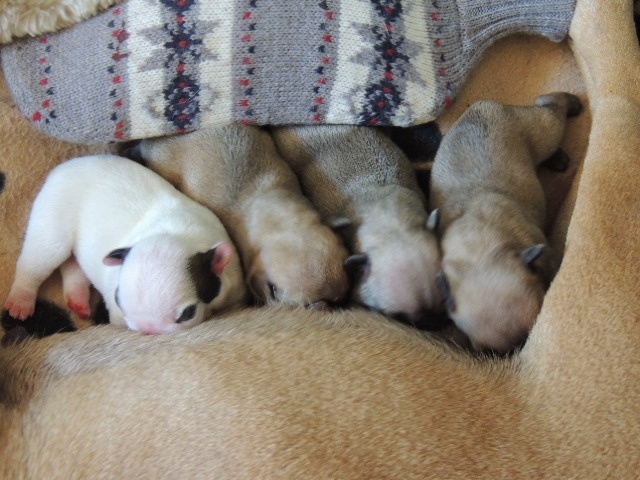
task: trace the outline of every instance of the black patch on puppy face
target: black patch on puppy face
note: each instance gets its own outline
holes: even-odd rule
[[[4,190],[6,181],[6,175],[2,172],[0,172],[0,193]]]
[[[188,270],[192,277],[199,299],[205,303],[210,303],[219,294],[221,286],[221,279],[212,272],[212,262],[216,251],[212,249],[206,252],[199,252],[189,258],[188,265]]]

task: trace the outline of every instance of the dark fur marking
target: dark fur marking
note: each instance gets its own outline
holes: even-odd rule
[[[439,331],[447,327],[453,323],[452,321],[446,313],[436,313],[424,310],[426,311],[421,312],[418,318],[412,320],[406,313],[397,313],[391,314],[391,317],[398,322],[403,323],[423,331]]]
[[[208,304],[219,294],[221,286],[220,278],[212,272],[211,264],[214,258],[215,248],[205,252],[199,252],[189,258],[188,265],[188,269],[193,279],[199,299]]]
[[[98,302],[93,310],[92,315],[92,319],[93,323],[98,324],[106,324],[110,323],[109,317],[109,313],[105,303],[102,297],[99,302]],[[116,291],[116,303],[117,301],[117,289]]]
[[[408,127],[390,127],[388,131],[391,138],[403,151],[411,161],[423,161],[426,159],[433,159],[442,140],[442,134],[438,125],[434,122],[427,123]]]
[[[560,148],[550,157],[540,164],[542,166],[552,171],[559,172],[561,173],[566,171],[570,164],[570,158],[564,150]]]
[[[6,175],[2,172],[0,172],[0,193],[4,190],[6,182]]]
[[[148,166],[148,162],[142,157],[140,150],[140,141],[136,141],[132,142],[127,142],[122,147],[119,154],[124,157],[134,161],[144,166]]]
[[[7,310],[3,311],[0,322],[5,332],[12,332],[10,338],[18,340],[25,338],[24,332],[19,331],[19,327],[26,331],[27,336],[40,338],[59,333],[76,331],[76,329],[67,311],[64,309],[47,300],[37,299],[36,301],[34,314],[23,321],[13,318]]]

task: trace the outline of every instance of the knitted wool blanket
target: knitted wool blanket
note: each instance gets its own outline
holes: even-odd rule
[[[44,132],[64,140],[83,143],[102,143],[184,133],[198,128],[234,122],[262,125],[331,123],[338,124],[407,126],[431,121],[452,103],[472,67],[476,65],[489,44],[512,33],[533,33],[560,42],[567,34],[576,0],[218,0],[128,0],[59,33],[13,42],[2,49],[2,66],[11,92],[22,113]]]

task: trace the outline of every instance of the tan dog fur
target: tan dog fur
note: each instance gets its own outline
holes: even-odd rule
[[[372,313],[349,312],[326,315],[308,311],[248,310],[171,337],[143,338],[134,333],[98,328],[3,351],[0,361],[0,478],[348,478],[600,478],[635,479],[640,468],[640,332],[638,328],[640,208],[640,136],[640,51],[632,22],[630,1],[578,0],[570,37],[587,82],[593,118],[590,142],[576,195],[564,259],[524,350],[509,360],[474,360],[423,339],[420,334],[390,323]]]
[[[488,100],[476,102],[464,113],[442,139],[431,170],[430,205],[441,212],[442,283],[448,312],[458,327],[468,335],[476,348],[480,350],[487,348],[507,352],[524,341],[539,311],[546,291],[558,268],[561,256],[548,245],[544,230],[546,219],[546,205],[544,191],[537,174],[538,167],[559,148],[564,133],[567,116],[578,114],[583,106],[577,96],[561,92],[538,96],[535,106],[511,106]]]
[[[150,168],[168,179],[184,193],[210,208],[220,218],[234,240],[242,257],[248,284],[260,302],[281,302],[294,305],[323,305],[342,301],[347,293],[349,281],[343,264],[348,254],[338,237],[321,221],[318,213],[302,194],[296,176],[276,151],[269,134],[256,127],[239,124],[196,131],[186,135],[144,140],[138,146],[140,154]]]
[[[390,315],[400,315],[413,323],[421,322],[432,313],[442,311],[442,299],[434,281],[440,268],[440,254],[433,228],[429,228],[426,201],[417,183],[415,173],[407,158],[397,146],[378,129],[351,126],[318,125],[314,126],[290,126],[274,128],[272,133],[279,151],[298,176],[304,192],[324,217],[331,219],[346,219],[348,225],[342,228],[344,241],[352,252],[366,255],[366,265],[354,288],[354,299],[361,304]]]

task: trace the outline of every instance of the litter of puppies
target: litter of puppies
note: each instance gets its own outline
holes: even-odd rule
[[[15,281],[5,305],[10,315],[22,320],[32,314],[38,286],[56,266],[61,269],[68,308],[88,317],[88,290],[91,283],[102,293],[112,322],[151,334],[176,331],[215,315],[214,303],[236,309],[247,305],[247,291],[256,303],[328,308],[360,305],[425,330],[440,330],[453,322],[454,337],[463,331],[473,349],[506,353],[523,344],[562,258],[548,246],[543,230],[546,208],[537,170],[542,162],[557,155],[567,118],[581,112],[580,100],[573,95],[561,92],[540,96],[534,106],[514,107],[487,100],[476,103],[443,135],[433,126],[420,138],[431,151],[438,145],[430,177],[419,176],[402,148],[380,128],[328,125],[261,128],[239,124],[196,131],[185,135],[146,139],[124,153],[149,168],[119,157],[91,159],[95,174],[69,175],[56,188],[45,185],[34,207]],[[184,250],[185,240],[158,239],[159,227],[175,233],[179,220],[166,220],[166,202],[178,196],[202,217],[201,209],[217,221],[217,242],[209,235]],[[96,231],[97,216],[89,211],[98,204],[109,205],[109,232],[124,228],[121,223],[134,212],[156,219],[128,226],[136,232],[109,242],[88,239],[86,231]],[[59,252],[45,267],[37,267],[51,233],[57,231],[80,231],[76,244],[57,242]],[[77,214],[49,215],[66,201],[79,205],[77,192],[92,200]],[[154,242],[147,247],[163,260],[155,263],[131,247],[149,236]],[[162,182],[162,194],[139,194],[149,182]],[[84,160],[73,159],[57,169],[75,172]],[[109,163],[118,162],[119,174],[110,173]],[[95,187],[110,184],[107,194]],[[127,199],[122,206],[112,198]]]

